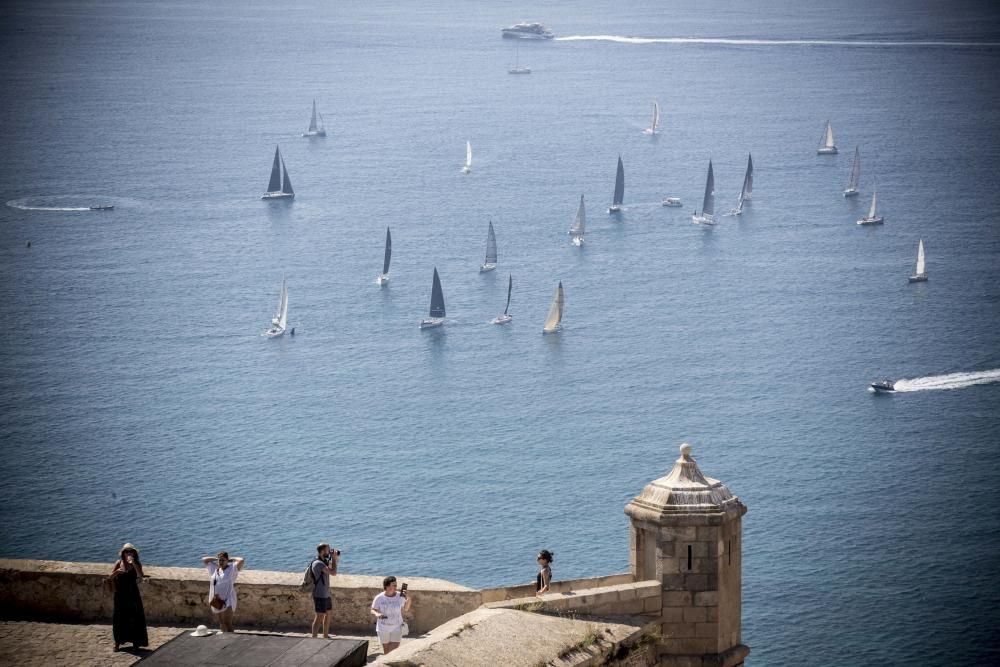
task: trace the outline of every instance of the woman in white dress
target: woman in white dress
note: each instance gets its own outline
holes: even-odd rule
[[[222,551],[215,557],[203,556],[201,560],[206,567],[210,575],[209,605],[213,613],[217,618],[222,632],[233,632],[233,620],[237,604],[236,590],[235,585],[238,574],[244,567],[245,560],[240,557],[230,558],[227,552]]]
[[[383,653],[388,654],[400,645],[405,623],[404,614],[408,612],[412,599],[408,594],[405,583],[402,591],[397,592],[397,581],[395,576],[388,576],[383,581],[383,587],[384,591],[374,598],[371,608],[371,614],[377,619],[376,631],[383,648]]]

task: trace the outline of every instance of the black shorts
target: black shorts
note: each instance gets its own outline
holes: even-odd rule
[[[316,613],[325,613],[332,610],[332,597],[326,597],[320,598],[314,597],[314,608]]]

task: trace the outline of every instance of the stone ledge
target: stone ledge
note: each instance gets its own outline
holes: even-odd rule
[[[622,613],[634,613],[638,606],[635,601],[653,600],[648,606],[657,611],[660,607],[661,586],[657,580],[598,587],[557,593],[551,593],[538,597],[527,597],[484,604],[487,609],[517,609],[543,612],[588,614],[592,610],[599,609],[602,614],[613,613],[609,611],[619,607]]]

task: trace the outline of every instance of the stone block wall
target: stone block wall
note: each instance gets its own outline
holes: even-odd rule
[[[104,580],[114,565],[50,561],[0,560],[0,615],[12,619],[81,622],[108,621],[112,617],[113,595],[104,588]],[[281,629],[304,629],[310,624],[314,613],[310,593],[298,591],[302,574],[247,569],[240,573],[237,585],[236,626]],[[207,604],[208,574],[203,568],[177,568],[146,565],[143,570],[149,578],[141,588],[147,621],[152,624],[172,624],[193,626],[214,623]],[[446,581],[419,577],[404,577],[414,595],[409,624],[413,632],[424,632],[480,606],[481,592]],[[331,579],[335,628],[364,632],[373,631],[373,620],[369,613],[371,601],[381,590],[381,577],[342,574]]]

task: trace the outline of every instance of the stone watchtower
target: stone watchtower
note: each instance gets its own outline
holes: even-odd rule
[[[690,444],[681,444],[680,457],[669,474],[648,484],[624,509],[630,520],[630,567],[636,581],[657,579],[662,583],[661,638],[659,648],[659,664],[664,667],[734,667],[742,664],[750,649],[741,643],[741,518],[748,508],[720,481],[705,477],[692,457]]]

